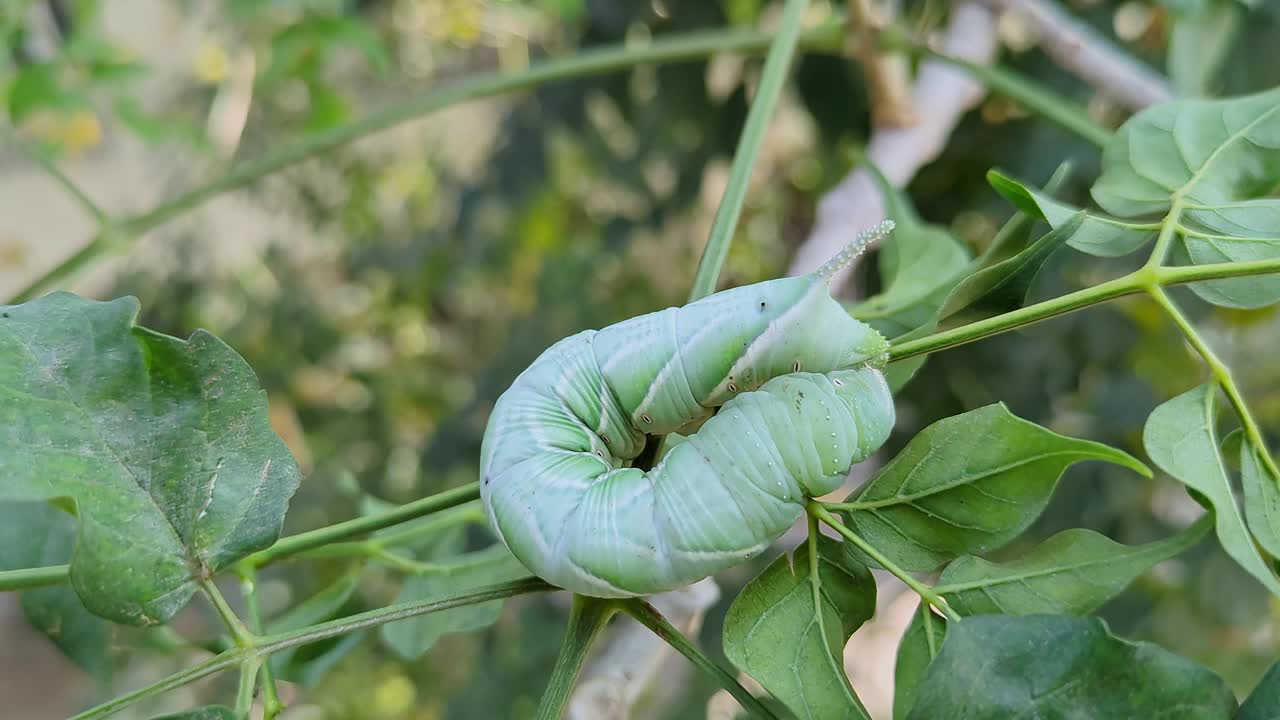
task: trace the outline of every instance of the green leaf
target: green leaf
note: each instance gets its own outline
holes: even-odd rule
[[[1263,93],[1224,100],[1181,100],[1149,108],[1131,118],[1104,148],[1103,173],[1092,189],[1093,198],[1107,213],[1124,218],[1165,214],[1162,224],[1181,236],[1184,255],[1194,264],[1255,260],[1280,257],[1280,201],[1267,198],[1280,183],[1280,88]],[[1280,277],[1261,276],[1192,284],[1192,289],[1208,302],[1228,307],[1253,308],[1280,301]]]
[[[238,720],[236,713],[232,709],[219,705],[211,705],[157,717],[152,720]]]
[[[1234,0],[1208,0],[1188,9],[1171,8],[1172,23],[1167,59],[1169,76],[1180,96],[1211,95],[1214,80],[1229,56],[1239,31],[1242,11]]]
[[[1043,615],[1021,616],[988,615],[969,618],[949,628],[942,650],[929,668],[909,717],[921,720],[990,720],[1014,718],[1177,718],[1181,720],[1227,720],[1237,707],[1231,689],[1210,670],[1152,644],[1130,642],[1113,636],[1100,619]]]
[[[970,252],[943,227],[923,223],[906,197],[890,186],[873,166],[867,165],[880,186],[887,218],[894,220],[897,226],[891,236],[884,241],[879,253],[879,272],[884,291],[850,307],[853,316],[868,323],[889,338],[894,338],[931,321],[946,295],[967,272],[970,259]]]
[[[1029,212],[1019,209],[1000,229],[978,259],[979,268],[985,268],[1003,261],[1024,250],[1031,242],[1031,232],[1040,216],[1039,212],[1033,211]],[[1073,169],[1071,161],[1064,161],[1057,167],[1038,192],[1043,195],[1051,198],[1061,190],[1071,175]],[[987,181],[994,186],[1003,183],[1018,184],[995,170],[988,170]]]
[[[72,589],[66,586],[50,586],[27,590],[21,594],[21,605],[29,623],[47,636],[74,663],[96,678],[106,679],[114,668],[113,648],[116,642],[117,627],[89,612]],[[75,522],[71,516],[44,502],[0,503],[0,571],[66,564],[71,556],[75,539]]]
[[[79,511],[78,537],[71,563],[71,583],[89,611],[127,625],[164,622],[183,607],[196,588],[196,581],[277,540],[288,501],[299,483],[298,465],[269,425],[265,397],[247,363],[208,332],[197,332],[186,342],[135,326],[138,302],[130,297],[100,304],[62,292],[22,305],[0,307],[0,502],[71,498]]]
[[[1079,212],[1066,222],[1055,228],[1025,249],[1008,259],[980,270],[961,281],[948,295],[939,314],[944,318],[965,309],[979,310],[986,314],[997,314],[1022,307],[1034,280],[1043,265],[1082,224],[1084,213]]]
[[[1280,478],[1275,477],[1264,464],[1261,459],[1262,450],[1247,442],[1241,442],[1240,453],[1241,481],[1243,486],[1246,518],[1248,526],[1263,549],[1273,557],[1280,557]]]
[[[1116,257],[1128,254],[1143,246],[1156,236],[1156,229],[1149,224],[1128,223],[1112,218],[1087,213],[1079,226],[1069,238],[1067,244],[1082,252],[1101,257]],[[1081,209],[1053,198],[996,171],[989,171],[988,179],[993,188],[1020,210],[1030,215],[1044,219],[1055,229],[1062,228],[1080,213]]]
[[[504,545],[498,544],[485,549],[466,554],[441,567],[439,571],[410,576],[406,579],[396,602],[409,602],[470,592],[479,588],[528,576],[528,572]],[[475,605],[464,606],[387,624],[380,629],[382,641],[404,660],[414,660],[422,656],[444,635],[474,631],[490,626],[499,619],[503,603],[500,599]]]
[[[1206,517],[1183,532],[1155,542],[1134,546],[1123,545],[1090,530],[1072,529],[1054,535],[1019,559],[1003,564],[994,563],[972,556],[961,557],[949,564],[939,578],[935,591],[946,596],[950,605],[962,615],[1051,613],[1056,614],[1088,614],[1120,593],[1140,575],[1156,564],[1180,554],[1202,540],[1211,527],[1211,518]]]
[[[1236,502],[1228,475],[1223,465],[1215,430],[1215,385],[1205,383],[1158,406],[1149,417],[1144,430],[1143,441],[1148,454],[1157,466],[1204,497],[1215,511],[1217,536],[1225,551],[1243,568],[1256,578],[1274,594],[1280,595],[1280,584],[1254,544]]]
[[[929,666],[940,650],[946,635],[947,626],[944,620],[933,613],[927,604],[922,603],[902,637],[897,651],[894,680],[893,720],[903,720],[909,715]]]
[[[1105,460],[1149,476],[1149,469],[1124,452],[1097,443],[1062,436],[1011,414],[1003,404],[995,404],[942,420],[926,428],[872,478],[848,498],[847,525],[905,570],[930,571],[961,554],[986,552],[1002,546],[1022,532],[1041,513],[1066,467],[1083,460]]]
[[[1274,720],[1280,716],[1280,662],[1276,662],[1271,666],[1246,699],[1234,720]]]
[[[59,80],[56,66],[45,63],[34,63],[25,66],[20,70],[9,89],[8,100],[8,112],[11,120],[15,125],[33,113],[42,109],[64,110],[88,105],[87,100],[81,95],[62,87]]]
[[[792,559],[783,554],[742,590],[729,609],[724,627],[724,652],[731,663],[755,679],[801,719],[870,718],[849,684],[843,665],[843,649],[850,635],[875,612],[875,583],[869,571],[849,554],[848,545],[816,534],[794,552]],[[812,572],[811,545],[817,543],[816,575]]]

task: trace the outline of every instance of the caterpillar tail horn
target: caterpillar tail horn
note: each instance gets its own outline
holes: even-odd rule
[[[814,274],[818,278],[824,282],[829,284],[837,273],[851,264],[872,246],[886,238],[896,226],[892,220],[884,220],[876,225],[860,232],[855,239],[838,253],[822,265]]]

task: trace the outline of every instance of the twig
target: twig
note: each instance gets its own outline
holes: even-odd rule
[[[927,163],[937,157],[960,118],[986,95],[985,87],[967,72],[950,63],[931,58],[921,64],[911,96],[919,122],[906,128],[876,128],[865,151],[868,159],[881,170],[895,187],[902,187]],[[789,272],[794,275],[811,272],[848,243],[858,230],[884,219],[883,203],[872,177],[865,170],[855,169],[825,195],[818,204],[816,222],[807,239],[797,251]],[[943,54],[980,66],[989,65],[995,58],[997,44],[993,18],[988,11],[972,3],[964,3],[953,12],[943,43]],[[832,282],[837,287],[841,286],[849,275],[847,270]]]
[[[1172,99],[1173,94],[1167,82],[1157,73],[1141,63],[1062,9],[1052,0],[979,0],[995,11],[1013,13],[1024,20],[1037,35],[1043,51],[1058,64],[1079,77],[1100,92],[1131,110],[1137,110]]]
[[[849,0],[848,36],[851,46],[849,52],[858,59],[867,84],[869,99],[871,103],[873,125],[877,127],[905,127],[916,123],[916,111],[911,102],[910,68],[907,55],[899,50],[889,51],[877,41],[877,34],[891,23],[890,8],[876,8],[873,0]]]

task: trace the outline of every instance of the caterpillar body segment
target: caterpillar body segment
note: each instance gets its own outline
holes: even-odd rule
[[[807,499],[837,489],[852,464],[865,459],[885,441],[894,421],[892,397],[880,371],[889,345],[876,331],[849,316],[831,296],[826,282],[834,271],[831,263],[812,275],[775,280],[721,292],[685,306],[644,315],[600,330],[578,333],[551,346],[499,397],[483,439],[481,496],[492,526],[509,549],[536,575],[574,592],[601,597],[645,595],[680,587],[740,563],[762,551],[803,514]],[[647,471],[629,466],[645,447],[647,436],[690,432]],[[855,253],[846,251],[832,263],[847,263]]]

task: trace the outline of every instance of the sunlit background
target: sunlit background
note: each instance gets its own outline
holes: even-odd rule
[[[147,326],[179,336],[207,327],[244,355],[269,391],[273,421],[307,472],[285,531],[308,529],[475,480],[481,433],[494,399],[541,350],[567,334],[684,302],[761,65],[758,59],[722,53],[704,61],[640,67],[454,106],[323,154],[193,210],[63,285],[94,298],[137,295]],[[479,72],[520,70],[539,58],[700,28],[773,26],[780,4],[756,0],[227,0],[2,0],[0,9],[0,104],[23,141],[53,144],[66,173],[113,216],[140,213],[230,167]],[[999,400],[1027,419],[1137,452],[1140,427],[1156,403],[1193,385],[1201,371],[1153,305],[1120,302],[938,356],[902,395],[891,452],[932,420]],[[531,718],[563,632],[564,604],[534,596],[510,601],[492,628],[444,637],[420,657],[406,657],[376,632],[305,649],[288,660],[289,719]],[[810,227],[818,198],[847,172],[871,122],[862,76],[853,61],[833,54],[805,54],[770,127],[721,287],[781,275]],[[1207,545],[1150,573],[1102,613],[1120,635],[1154,640],[1214,667],[1239,690],[1248,689],[1280,648],[1274,603],[1215,546]],[[946,151],[908,186],[920,214],[980,250],[1012,211],[983,180],[990,167],[1042,183],[1064,159],[1075,163],[1066,196],[1082,204],[1099,164],[1095,147],[994,95],[963,119]],[[60,648],[30,627],[20,598],[0,594],[0,716],[26,719],[60,718],[99,698],[143,684],[199,656],[163,648],[121,654],[143,640],[81,614],[90,629]],[[95,223],[46,172],[8,143],[0,151],[0,297],[8,297],[90,240]],[[1163,536],[1186,521],[1186,494],[1166,480],[1146,481],[1117,468],[1091,464],[1070,470],[1049,510],[1019,548],[1062,528],[1085,526],[1130,544]],[[1244,313],[1195,305],[1272,435],[1280,428],[1280,317],[1274,308]],[[1164,68],[1170,15],[1214,0],[1062,3],[1158,70]],[[1274,55],[1280,7],[1263,2],[1239,37],[1215,89],[1225,94],[1280,84]],[[1007,17],[999,22],[1004,64],[1083,104],[1101,122],[1115,124],[1124,113],[1046,59],[1025,28]],[[264,575],[263,601],[270,616],[333,584],[347,569],[339,562],[309,561],[283,565]],[[715,686],[696,672],[673,666],[636,717],[704,719]],[[1117,268],[1078,254],[1058,253],[1036,283],[1040,298],[1092,282]],[[398,574],[371,566],[337,599],[333,613],[384,606],[402,593]],[[699,642],[715,656],[727,601],[769,557],[721,576],[722,597],[706,617]],[[127,717],[143,717],[231,694],[233,677],[179,690]],[[943,22],[948,1],[902,2],[901,24],[923,33]],[[861,647],[890,668],[896,639],[888,636]],[[201,607],[182,614],[178,626],[198,636],[209,628]],[[436,552],[448,554],[484,537],[477,527]],[[856,286],[874,291],[873,263],[864,263]],[[818,22],[835,8],[820,1],[809,21]]]

